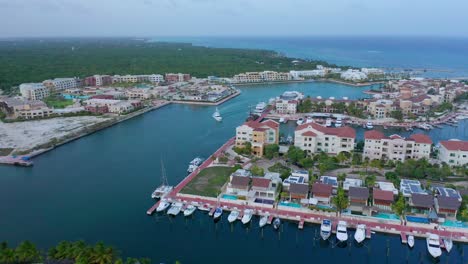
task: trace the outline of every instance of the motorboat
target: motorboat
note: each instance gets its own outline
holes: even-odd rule
[[[156,212],[161,212],[166,210],[171,204],[171,203],[165,200],[161,200],[157,208],[156,207]]]
[[[285,118],[281,117],[279,120],[280,123],[285,123]]]
[[[237,219],[240,213],[238,212],[240,211],[235,210],[231,211],[231,212],[228,217],[228,222],[231,223],[235,222]]]
[[[162,159],[161,160],[161,172],[162,170],[161,177],[161,185],[154,190],[151,195],[152,198],[154,199],[158,199],[162,198],[172,191],[173,187],[168,185],[168,182],[164,166]]]
[[[408,246],[411,248],[413,248],[415,243],[415,239],[413,235],[409,235],[407,239]]]
[[[366,124],[366,128],[369,129],[373,129],[373,123],[370,121],[369,120]]]
[[[344,242],[348,240],[347,227],[347,222],[345,221],[339,221],[337,226],[337,230],[336,235],[337,239],[341,242]]]
[[[312,123],[313,121],[312,117],[307,117],[305,123]]]
[[[427,248],[429,252],[432,257],[437,258],[441,256],[442,252],[441,253],[440,243],[440,239],[438,235],[434,234],[429,234],[429,235],[426,240],[427,244]]]
[[[273,224],[274,229],[277,230],[278,230],[281,225],[281,222],[280,217],[279,219],[278,217],[274,219],[272,224]]]
[[[445,248],[448,251],[446,252],[450,252],[453,246],[453,242],[452,239],[448,238],[444,238],[443,240]]]
[[[268,214],[263,216],[262,216],[259,221],[259,227],[261,228],[265,226],[268,222],[269,215]]]
[[[189,174],[197,170],[198,168],[198,166],[190,164],[187,170],[187,174],[188,172]]]
[[[216,121],[221,122],[222,120],[222,116],[221,116],[219,111],[217,107],[216,110],[213,114],[212,116]]]
[[[210,211],[211,208],[206,204],[201,204],[203,205],[198,206],[198,209],[202,211]]]
[[[192,165],[198,166],[202,164],[204,160],[204,159],[200,157],[196,157],[196,158],[192,160],[189,164]]]
[[[335,123],[335,127],[341,127],[342,125],[342,118],[340,117],[338,117]]]
[[[323,240],[327,240],[330,237],[331,233],[332,225],[332,221],[328,219],[323,219],[322,222],[320,230],[320,234]]]
[[[216,219],[220,218],[223,212],[223,209],[221,207],[217,207],[214,212],[213,217],[215,219]]]
[[[331,127],[332,125],[332,119],[331,118],[327,118],[325,124],[326,127]]]
[[[253,215],[253,210],[251,209],[246,209],[245,211],[244,209],[244,214],[241,220],[242,223],[245,224],[249,223]]]
[[[184,204],[176,202],[178,203],[173,203],[167,212],[168,215],[171,215],[175,216],[179,214],[182,208],[183,205]]]
[[[261,102],[257,104],[254,111],[255,114],[261,114],[265,111],[267,104],[265,102]]]
[[[366,226],[367,225],[362,224],[358,224],[360,225],[357,225],[356,231],[354,235],[354,239],[359,243],[363,242],[365,240]]]
[[[193,214],[196,210],[197,208],[193,205],[188,205],[186,209],[185,207],[184,214],[184,216],[189,216]]]
[[[298,125],[302,125],[304,123],[304,119],[301,117],[297,120],[296,124]]]

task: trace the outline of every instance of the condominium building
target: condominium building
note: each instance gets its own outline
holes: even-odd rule
[[[398,108],[397,107],[392,100],[388,100],[380,99],[378,100],[369,102],[367,106],[367,110],[371,116],[372,115],[375,118],[379,119],[380,118],[387,118],[391,116],[391,112],[396,110]]]
[[[45,87],[42,83],[24,83],[19,86],[20,92],[22,96],[23,97],[29,100],[40,100],[49,96],[49,88]]]
[[[375,159],[379,159],[399,161],[404,161],[407,159],[420,159],[424,158],[429,159],[430,157],[432,141],[427,135],[421,134],[413,134],[408,138],[404,138],[398,135],[385,136],[382,132],[374,130],[366,131],[364,135],[365,142],[363,155],[363,159],[367,158],[371,160]]]
[[[341,73],[340,77],[345,80],[358,81],[364,80],[367,79],[367,74],[358,70],[356,70],[350,69],[346,71]]]
[[[59,91],[67,89],[75,88],[79,87],[81,81],[77,78],[56,78],[52,80],[47,80],[43,81],[44,86],[45,86],[52,90],[56,90]]]
[[[295,146],[307,151],[309,154],[313,153],[324,152],[328,154],[338,154],[341,152],[352,152],[354,148],[356,133],[354,129],[350,127],[342,127],[338,128],[330,127],[326,127],[313,122],[304,124],[297,127],[295,131]]]
[[[447,141],[441,141],[439,151],[438,157],[440,161],[444,162],[451,166],[462,166],[468,164],[468,141],[454,140],[449,140]]]
[[[6,98],[1,100],[0,101],[0,110],[4,111],[8,116],[14,119],[18,118],[27,119],[31,119],[45,117],[49,116],[53,113],[53,109],[48,108],[44,102],[40,101],[30,100],[26,100],[15,98]]]
[[[191,79],[191,75],[190,74],[176,73],[167,73],[166,72],[165,77],[166,82],[170,83],[185,82],[189,81]]]
[[[263,156],[264,151],[264,147],[269,144],[278,144],[279,138],[279,123],[272,120],[268,120],[261,122],[255,121],[251,121],[247,122],[240,126],[236,127],[236,147],[243,147],[247,141],[252,144],[252,150],[253,154],[260,157]]]
[[[313,78],[314,77],[323,77],[327,74],[326,73],[325,69],[315,69],[317,70],[312,70],[294,71],[290,71],[290,74],[293,79],[299,79],[305,77]]]
[[[269,71],[265,71],[261,72],[248,72],[239,74],[234,76],[233,78],[233,82],[236,83],[248,83],[265,82],[280,81],[284,81],[291,80],[292,78],[290,73],[281,72]]]
[[[296,100],[291,100],[277,99],[275,102],[275,108],[277,113],[282,114],[296,114],[297,110],[298,101]]]
[[[108,75],[94,75],[85,78],[84,83],[87,86],[104,86],[112,84],[112,77]]]

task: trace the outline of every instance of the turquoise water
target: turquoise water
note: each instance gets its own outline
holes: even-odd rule
[[[451,227],[465,228],[468,228],[468,224],[463,222],[454,221],[448,220],[447,220],[441,225]]]
[[[318,208],[323,209],[329,210],[334,208],[333,207],[325,205],[319,205],[321,204],[315,206]]]
[[[319,243],[319,225],[306,225],[303,230],[298,230],[296,222],[285,222],[280,234],[269,227],[262,230],[255,228],[258,220],[254,218],[252,228],[246,228],[241,225],[229,225],[224,214],[222,220],[216,223],[203,212],[196,212],[193,218],[187,219],[183,217],[168,218],[164,215],[147,216],[146,211],[154,202],[149,195],[160,182],[161,169],[159,159],[163,158],[169,183],[176,184],[186,176],[187,163],[197,156],[207,157],[233,135],[236,127],[247,117],[248,106],[278,95],[287,90],[301,90],[311,95],[360,97],[363,89],[327,83],[304,83],[243,87],[240,96],[218,107],[224,119],[221,123],[215,122],[211,116],[215,107],[182,105],[170,105],[69,143],[34,159],[34,168],[0,166],[0,240],[8,240],[12,246],[27,238],[42,248],[47,248],[63,240],[74,240],[83,239],[91,243],[102,240],[118,249],[125,256],[139,256],[152,258],[154,263],[174,263],[176,259],[183,263],[212,263],[219,259],[224,263],[288,263],[293,255],[298,263],[311,261],[337,263],[345,261],[356,263],[410,263],[431,263],[424,243],[417,243],[411,252],[407,246],[401,244],[399,237],[380,234],[374,234],[366,247],[356,247],[353,242],[345,248]],[[443,254],[440,263],[468,263],[468,246],[457,244],[449,255]],[[456,133],[456,128],[450,127],[437,130],[433,134]],[[387,243],[390,254],[387,258]],[[238,255],[231,252],[243,252]]]
[[[232,200],[237,200],[237,196],[233,195],[224,194],[223,196],[222,194],[222,198]]]
[[[394,220],[400,220],[400,219],[396,214],[384,213],[379,213],[374,215],[373,216],[373,217],[385,219]]]
[[[420,217],[410,216],[406,216],[406,220],[410,222],[423,223],[428,223],[430,222],[428,218]]]
[[[297,208],[301,208],[301,205],[296,203],[284,202],[280,202],[279,205],[284,206],[292,207]]]

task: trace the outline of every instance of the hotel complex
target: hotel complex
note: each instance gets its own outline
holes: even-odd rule
[[[441,141],[439,151],[439,160],[448,164],[452,166],[462,166],[468,164],[468,141],[452,140],[447,141]]]
[[[272,120],[261,121],[263,122],[251,121],[247,122],[240,126],[236,127],[236,147],[244,147],[246,142],[252,143],[252,152],[255,156],[262,157],[264,152],[264,147],[269,144],[278,144],[279,140],[279,123]]]
[[[298,126],[295,131],[294,145],[306,151],[310,154],[321,152],[324,152],[328,154],[338,154],[341,152],[346,152],[353,153],[356,135],[355,129],[348,127],[342,127],[338,128],[330,127],[326,127],[312,122],[304,124]]]

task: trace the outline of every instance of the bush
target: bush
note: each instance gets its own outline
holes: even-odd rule
[[[250,169],[253,175],[256,176],[264,176],[264,169],[255,165],[254,166],[253,165],[251,169]]]

